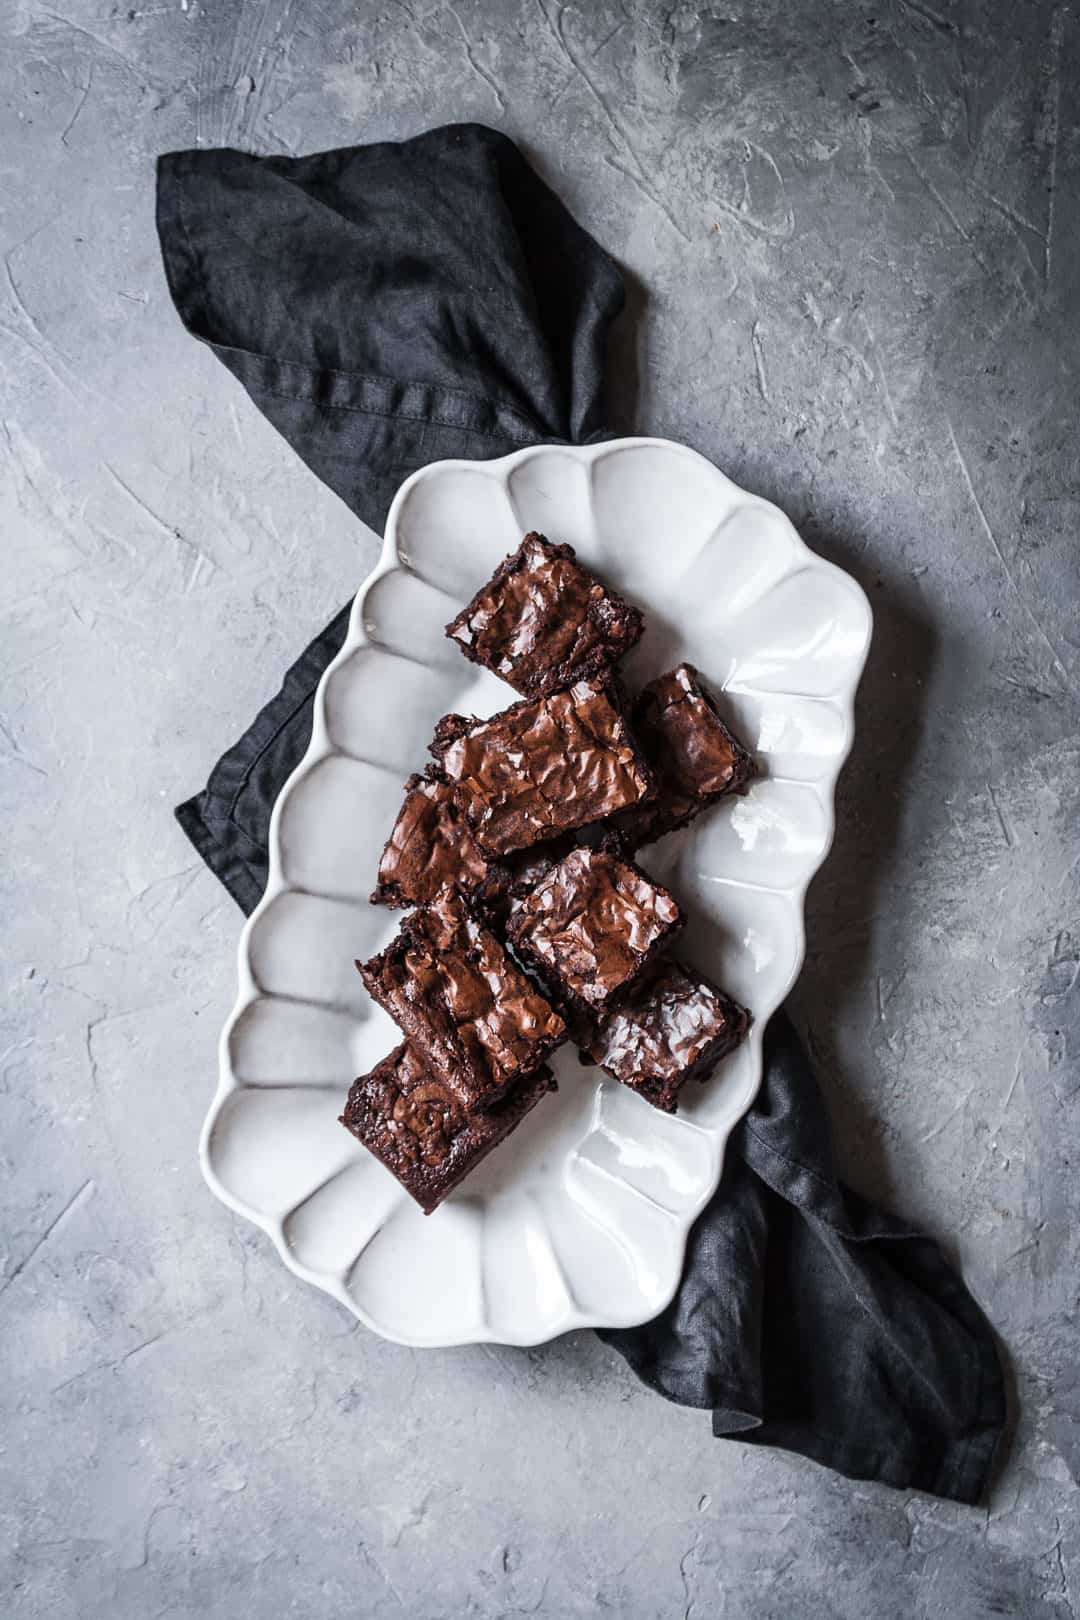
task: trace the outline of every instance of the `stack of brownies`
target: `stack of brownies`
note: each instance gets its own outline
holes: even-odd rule
[[[381,859],[373,903],[414,908],[387,949],[357,967],[370,994],[395,1019],[406,1039],[351,1089],[342,1122],[397,1178],[427,1214],[556,1085],[546,1060],[564,1039],[655,1107],[673,1113],[686,1080],[703,1078],[744,1037],[751,1016],[694,969],[663,952],[686,921],[674,897],[632,863],[635,850],[690,822],[703,808],[726,794],[745,791],[754,762],[725,726],[694,668],[685,663],[652,682],[628,708],[613,665],[643,634],[643,616],[577,563],[573,549],[531,533],[446,630],[467,657],[504,678],[523,698],[487,721],[448,715],[438,723],[430,750],[437,763],[406,782],[404,802]]]

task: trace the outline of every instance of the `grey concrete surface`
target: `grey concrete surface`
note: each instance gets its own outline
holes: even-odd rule
[[[883,1617],[1075,1616],[1080,1606],[1080,1374],[1077,1355],[1078,695],[1077,460],[1080,14],[1068,4],[917,0],[691,5],[305,0],[7,0],[0,46],[0,356],[2,360],[4,955],[0,1577],[5,1614],[61,1620],[313,1616]],[[153,231],[152,158],[196,141],[291,153],[403,134],[463,118],[510,132],[634,278],[634,327],[617,356],[617,422],[687,440],[787,510],[810,541],[867,585],[879,620],[833,853],[810,898],[809,957],[794,1006],[833,1100],[842,1163],[851,1181],[948,1239],[1008,1346],[1021,1408],[1015,1448],[984,1510],[841,1480],[801,1460],[711,1439],[705,1417],[663,1406],[589,1335],[533,1351],[413,1352],[378,1341],[287,1274],[258,1234],[211,1200],[193,1156],[233,984],[238,915],[184,843],[169,814],[275,684],[282,666],[366,572],[375,542],[287,451],[229,376],[180,330],[164,288]]]

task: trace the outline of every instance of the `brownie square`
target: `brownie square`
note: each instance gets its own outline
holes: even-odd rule
[[[689,966],[663,958],[651,967],[613,1008],[600,1016],[593,1024],[585,1043],[586,1053],[610,1075],[665,1112],[675,1113],[679,1090],[689,1079],[706,1080],[717,1062],[741,1043],[752,1021],[749,1013]]]
[[[630,850],[689,823],[702,809],[727,794],[745,792],[756,770],[754,761],[724,723],[696,668],[685,662],[646,686],[632,708],[632,725],[656,781],[657,793],[648,803],[619,814],[611,824]]]
[[[555,1087],[550,1070],[543,1065],[508,1098],[484,1114],[468,1115],[453,1091],[431,1071],[410,1043],[404,1041],[369,1073],[353,1082],[340,1122],[391,1172],[426,1214],[430,1214],[476,1165],[518,1125],[545,1093]]]
[[[431,750],[448,778],[460,788],[459,803],[484,854],[499,856],[551,838],[645,800],[653,791],[652,779],[642,754],[623,715],[618,690],[610,677],[595,677],[534,700],[523,700],[486,721],[449,714],[439,722]]]
[[[430,767],[423,775],[413,774],[405,784],[405,798],[381,857],[376,888],[371,896],[371,903],[399,907],[428,903],[447,887],[458,887],[466,893],[478,887],[487,877],[488,864],[456,802],[456,790],[436,767]]]
[[[549,983],[555,996],[575,1010],[594,1013],[604,1008],[639,974],[685,922],[675,898],[630,863],[600,849],[583,847],[573,850],[513,905],[507,932],[515,951]]]
[[[468,1113],[492,1106],[520,1081],[533,1073],[565,1034],[564,1022],[511,959],[493,933],[472,914],[459,894],[446,890],[437,900],[406,917],[396,937],[384,951],[357,967],[370,994],[392,1016],[428,1067],[452,1090]]]
[[[493,670],[523,695],[535,696],[564,687],[613,663],[639,639],[643,630],[642,612],[609,590],[579,562],[572,546],[551,544],[542,534],[527,533],[517,551],[508,556],[468,605],[445,629],[471,661]]]

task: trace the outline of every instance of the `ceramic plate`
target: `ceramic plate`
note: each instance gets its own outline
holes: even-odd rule
[[[393,500],[381,559],[356,596],[346,642],[317,689],[311,747],[279,796],[271,822],[269,885],[240,939],[238,1000],[221,1039],[219,1087],[204,1129],[200,1155],[209,1186],[229,1206],[266,1230],[293,1272],[330,1292],[380,1335],[418,1346],[490,1341],[528,1345],[581,1326],[637,1324],[657,1314],[675,1292],[688,1229],[718,1184],[725,1142],[759,1086],[762,1030],[801,970],[804,892],[831,845],[834,783],[852,741],[853,698],[872,632],[867,598],[845,573],[809,552],[781,511],[741,490],[699,454],[664,440],[627,438],[587,448],[536,447],[490,462],[441,462],[412,475]],[[765,773],[746,796],[722,803],[643,853],[642,865],[677,894],[691,920],[678,950],[754,1011],[753,1036],[667,1117],[564,1050],[554,1060],[559,1086],[432,1217],[424,1217],[391,1176],[337,1122],[349,1086],[401,1038],[387,1016],[370,1001],[352,964],[384,946],[400,915],[368,903],[381,850],[400,804],[403,778],[423,766],[435,721],[449,709],[488,716],[516,699],[509,687],[464,659],[442,629],[528,529],[576,546],[581,559],[646,610],[647,633],[622,668],[632,689],[684,658],[698,666]]]

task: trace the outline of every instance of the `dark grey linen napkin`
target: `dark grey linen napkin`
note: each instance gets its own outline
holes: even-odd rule
[[[381,531],[393,493],[409,472],[436,459],[497,457],[525,444],[603,438],[605,352],[610,325],[623,306],[623,281],[615,264],[575,222],[507,138],[480,125],[438,128],[409,141],[361,146],[296,159],[218,150],[171,153],[158,160],[158,229],[170,290],[185,328],[211,347],[296,452],[371,528]],[[983,1493],[1006,1415],[1003,1375],[990,1325],[937,1244],[869,1205],[836,1178],[824,1100],[784,1013],[769,1024],[761,1095],[731,1141],[719,1190],[692,1230],[681,1286],[668,1310],[641,1328],[600,1333],[651,1388],[672,1401],[712,1411],[714,1434],[793,1450],[847,1475],[975,1503]],[[246,913],[266,885],[268,824],[275,797],[308,745],[314,688],[345,636],[345,607],[287,671],[280,690],[211,771],[206,787],[175,812],[187,836]]]

